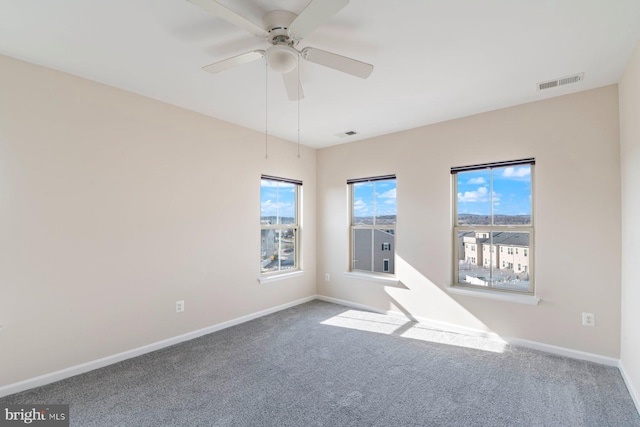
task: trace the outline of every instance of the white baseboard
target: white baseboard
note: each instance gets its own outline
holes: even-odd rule
[[[624,367],[622,360],[620,360],[618,366],[624,381],[639,414],[640,414],[640,395],[631,380],[628,376]]]
[[[567,357],[575,359],[588,361],[608,366],[617,367],[619,366],[619,359],[581,351],[552,345],[518,338],[508,337],[502,337],[506,342],[512,345],[528,348]]]
[[[43,375],[0,387],[0,397],[6,396],[44,385],[87,372],[167,347],[227,328],[270,314],[301,304],[309,302],[317,298],[315,295],[274,307],[214,325],[164,340],[106,357],[67,368]]]
[[[448,323],[420,317],[410,317],[401,312],[391,311],[387,311],[357,303],[326,296],[318,295],[317,299],[345,306],[363,310],[371,311],[396,317],[409,318],[418,322],[426,325],[435,329],[474,336],[479,336],[501,340],[509,344],[516,346],[524,347],[580,360],[584,360],[609,366],[619,367],[619,359],[562,347],[516,338],[501,336],[495,333],[461,326]]]
[[[640,401],[638,393],[627,376],[622,364],[619,359],[599,355],[517,338],[501,337],[494,333],[419,317],[409,317],[400,312],[382,310],[374,307],[322,295],[314,295],[214,325],[171,338],[123,352],[15,383],[0,387],[0,397],[5,396],[41,386],[132,358],[224,329],[270,314],[317,299],[328,302],[356,309],[390,315],[396,317],[409,318],[436,329],[475,336],[481,336],[493,339],[501,339],[510,344],[542,351],[581,360],[585,360],[610,366],[618,367],[637,408],[640,413]]]
[[[373,307],[361,304],[335,298],[322,295],[316,295],[316,299],[323,301],[332,303],[352,308],[374,312],[382,314],[388,314],[386,311]]]

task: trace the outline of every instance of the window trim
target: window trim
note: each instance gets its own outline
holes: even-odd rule
[[[522,159],[510,161],[493,162],[475,165],[465,166],[451,167],[451,174],[456,174],[459,172],[467,172],[477,170],[492,169],[501,167],[512,166],[526,165],[527,164],[531,165],[535,165],[535,158],[525,158],[527,159]]]
[[[385,273],[369,273],[359,270],[354,271],[346,271],[343,273],[345,277],[352,279],[362,280],[366,281],[379,283],[383,284],[387,286],[398,286],[400,283],[399,279],[394,275],[392,275]]]
[[[488,299],[518,303],[529,305],[538,305],[541,300],[534,295],[524,294],[520,292],[516,293],[512,292],[497,292],[493,290],[488,290],[484,288],[480,289],[460,286],[448,286],[446,288],[447,292],[451,294],[469,296]]]
[[[295,224],[271,224],[265,225],[260,223],[260,237],[262,240],[262,231],[271,229],[275,230],[284,229],[293,230],[295,238],[294,250],[295,254],[294,259],[294,268],[285,270],[279,270],[271,272],[262,272],[261,266],[259,281],[261,283],[267,283],[271,281],[278,280],[278,278],[295,277],[297,272],[302,272],[301,258],[301,212],[302,188],[303,182],[299,180],[277,177],[262,174],[260,180],[265,180],[293,184],[295,189]]]
[[[291,278],[299,277],[304,275],[304,271],[299,269],[291,272],[286,272],[281,274],[261,275],[258,279],[259,284],[263,284],[283,280]]]
[[[452,291],[468,291],[464,294],[473,295],[489,293],[490,294],[535,297],[535,216],[535,158],[498,162],[451,168],[452,190],[452,262],[453,272],[452,285],[448,288]],[[530,165],[531,205],[531,224],[527,225],[458,225],[458,202],[457,198],[458,190],[457,173],[488,169],[490,170],[503,167],[519,165]],[[522,291],[511,289],[502,289],[459,282],[459,261],[458,233],[463,231],[488,232],[492,239],[492,232],[502,231],[507,232],[529,232],[529,246],[528,255],[529,265],[528,272],[529,278],[529,291]],[[514,254],[514,249],[508,247],[507,252],[511,249],[510,256]],[[493,193],[493,179],[492,179],[490,192]],[[490,240],[490,245],[493,246],[493,240]],[[491,214],[493,220],[493,210]]]
[[[347,268],[345,274],[349,274],[353,277],[369,277],[373,279],[381,279],[394,281],[396,277],[395,268],[395,257],[396,259],[395,245],[397,221],[397,211],[396,214],[396,224],[390,225],[387,224],[381,225],[372,224],[374,225],[358,226],[354,225],[354,184],[369,182],[374,182],[390,180],[396,180],[397,187],[397,178],[395,174],[384,175],[365,178],[347,179],[347,187],[349,218],[349,244]],[[373,231],[377,229],[384,230],[394,229],[394,245],[390,245],[390,251],[393,251],[394,267],[394,273],[370,271],[355,269],[353,268],[354,232],[357,229],[365,229]],[[374,269],[373,260],[373,252],[375,249],[375,239],[372,237],[372,270]]]

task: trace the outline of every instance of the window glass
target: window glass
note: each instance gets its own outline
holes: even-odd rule
[[[533,293],[532,267],[533,205],[532,183],[533,161],[529,163],[495,167],[484,165],[479,170],[472,167],[452,168],[454,182],[455,218],[454,234],[457,243],[454,247],[454,258],[457,263],[454,272],[456,284],[506,291],[515,291]]]
[[[298,269],[298,243],[299,239],[298,214],[298,196],[300,184],[262,178],[261,183],[260,204],[261,214],[260,218],[261,230],[261,253],[260,262],[262,274],[266,274],[290,271]]]
[[[493,186],[493,216],[495,225],[531,225],[531,165],[520,165],[500,168],[496,168],[492,170]]]
[[[477,171],[463,172],[456,174],[457,184],[457,225],[489,225],[491,218],[491,202],[490,191],[491,171],[487,169]]]
[[[394,263],[396,212],[396,179],[375,180],[350,184],[351,198],[351,270],[378,273],[394,274]]]
[[[263,179],[261,181],[261,221],[267,221],[271,224],[296,224],[297,220],[296,215],[297,211],[296,200],[296,189],[297,185],[289,183]]]

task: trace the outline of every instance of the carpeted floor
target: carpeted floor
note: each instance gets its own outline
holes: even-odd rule
[[[181,344],[39,388],[0,399],[0,403],[69,403],[71,425],[86,426],[597,426],[640,426],[640,419],[618,369],[510,346],[487,339],[437,331],[416,323],[318,301],[313,301]]]

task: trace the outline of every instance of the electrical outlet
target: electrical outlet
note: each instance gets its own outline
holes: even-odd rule
[[[181,301],[176,301],[176,312],[182,312],[186,309],[185,308],[184,300],[179,300]]]
[[[591,327],[595,326],[595,316],[593,313],[589,313],[583,312],[582,315],[582,325]]]
[[[325,275],[325,281],[329,282],[330,280],[330,275],[331,274],[327,273]]]

